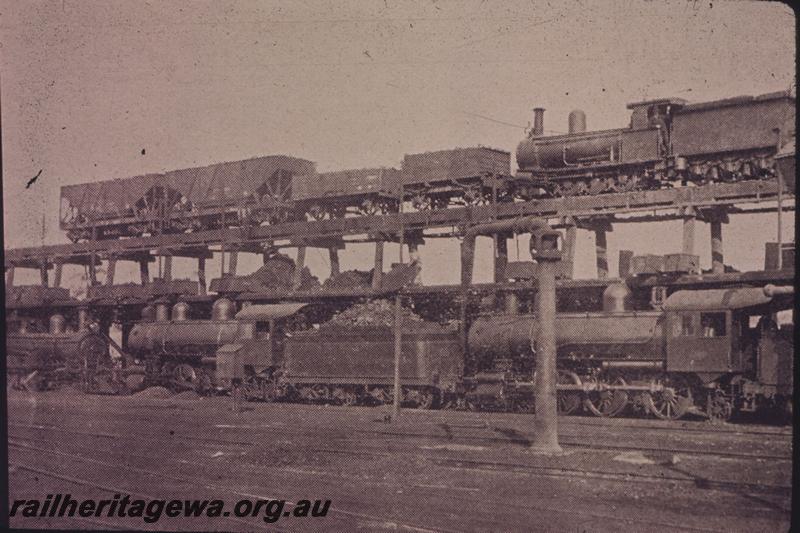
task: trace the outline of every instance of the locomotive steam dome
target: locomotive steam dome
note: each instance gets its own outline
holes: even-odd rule
[[[173,306],[172,311],[172,321],[182,321],[187,320],[189,315],[190,309],[190,305],[186,302],[180,301]]]
[[[169,319],[169,300],[165,298],[161,298],[155,302],[155,320],[159,322],[168,321]]]
[[[148,304],[143,307],[141,311],[141,320],[150,322],[155,320],[156,314],[155,307]]]
[[[626,284],[622,283],[613,283],[604,290],[602,297],[603,307],[603,311],[609,313],[619,313],[631,309],[632,305],[632,293]]]
[[[235,309],[235,304],[232,300],[225,298],[220,298],[214,302],[212,309],[212,320],[233,320],[236,308]]]
[[[65,329],[65,318],[62,314],[56,313],[51,316],[49,322],[49,332],[52,334],[59,334],[64,333]]]

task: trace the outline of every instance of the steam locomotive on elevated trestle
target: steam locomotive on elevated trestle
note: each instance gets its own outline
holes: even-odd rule
[[[405,155],[400,169],[386,168],[357,169],[318,173],[314,162],[284,155],[276,155],[121,179],[61,187],[60,226],[74,242],[161,233],[176,233],[234,226],[248,226],[355,216],[369,216],[398,211],[402,202],[417,210],[534,200],[540,197],[586,195],[653,189],[678,185],[775,178],[775,155],[795,138],[795,100],[789,92],[784,92],[692,104],[675,98],[630,103],[631,119],[628,128],[586,132],[586,115],[579,110],[570,114],[568,135],[544,136],[542,108],[535,110],[534,128],[516,149],[518,172],[512,176],[509,152],[483,147],[463,148]],[[786,175],[790,190],[794,182]]]

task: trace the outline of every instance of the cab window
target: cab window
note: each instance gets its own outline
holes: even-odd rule
[[[256,322],[256,338],[269,338],[270,330],[270,323],[267,321]]]
[[[694,336],[695,332],[693,316],[691,315],[680,315],[679,328],[678,336]]]
[[[706,337],[722,337],[726,336],[726,317],[725,313],[701,313],[701,336]]]

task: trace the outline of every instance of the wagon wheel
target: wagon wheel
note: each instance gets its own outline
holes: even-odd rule
[[[277,203],[283,203],[291,200],[292,173],[284,170],[277,170],[273,175],[262,184],[257,191],[261,197],[262,201]]]
[[[366,216],[374,216],[380,213],[385,212],[384,208],[379,201],[369,198],[368,198],[363,201],[359,207],[359,212]]]
[[[584,405],[593,415],[601,417],[613,417],[620,413],[626,406],[628,402],[628,396],[627,392],[618,390],[604,390],[602,391],[594,391],[587,393],[587,397],[584,401]],[[622,377],[617,377],[611,384],[623,386],[627,384]]]
[[[588,185],[588,194],[593,195],[597,195],[602,193],[607,190],[608,186],[606,179],[600,178],[592,178]]]
[[[411,203],[414,208],[421,211],[424,210],[428,210],[432,208],[433,201],[425,192],[420,190],[413,193],[411,197]]]
[[[675,387],[669,380],[665,380],[664,386],[664,390],[652,393],[644,393],[642,397],[645,404],[649,412],[658,418],[666,420],[676,420],[682,417],[687,411],[692,404],[691,394],[688,389]]]
[[[730,420],[733,414],[733,405],[729,398],[722,391],[718,389],[711,392],[709,392],[707,402],[707,414],[712,421],[721,422],[726,422]]]
[[[243,393],[246,400],[253,400],[262,399],[264,386],[262,379],[254,375],[249,375],[243,380],[242,385]]]
[[[259,197],[260,203],[266,210],[269,222],[274,223],[285,222],[288,218],[291,205],[292,179],[292,174],[284,170],[278,170],[257,189],[257,193]]]
[[[573,413],[580,407],[581,403],[580,393],[576,391],[558,391],[558,413],[564,415],[568,415]],[[581,385],[580,378],[573,372],[558,370],[558,384],[570,384]]]
[[[587,187],[585,183],[581,182],[572,182],[566,181],[561,183],[556,184],[556,194],[559,196],[567,197],[580,195],[585,193]]]
[[[358,400],[358,394],[352,388],[348,387],[336,387],[332,392],[333,397],[339,405],[348,406],[352,406],[357,404]]]
[[[484,205],[488,203],[489,199],[484,195],[481,187],[479,186],[463,187],[462,199],[465,205],[472,206]]]
[[[198,388],[199,382],[198,376],[194,369],[191,365],[184,363],[176,365],[172,373],[172,382],[173,386],[177,391],[190,390],[195,390]]]
[[[323,205],[315,203],[308,207],[306,212],[310,216],[312,220],[317,221],[324,220],[327,216],[329,219],[329,213],[327,209]]]
[[[417,409],[428,410],[433,408],[436,402],[436,396],[433,390],[426,389],[416,391],[415,400],[415,406]]]
[[[628,192],[632,191],[636,189],[638,185],[638,177],[634,175],[620,175],[616,180],[615,188],[620,192]]]

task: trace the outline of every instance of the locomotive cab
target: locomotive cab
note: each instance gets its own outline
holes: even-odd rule
[[[778,291],[768,288],[717,289],[700,291],[679,291],[671,295],[664,304],[668,325],[666,333],[667,369],[671,372],[691,372],[713,387],[722,375],[733,376],[730,385],[740,389],[738,396],[745,402],[737,408],[755,407],[757,399],[782,397],[789,398],[791,394],[793,353],[792,326],[779,328],[771,316],[775,313],[793,308],[793,293]]]
[[[223,345],[216,351],[216,380],[218,386],[226,387],[236,380],[244,380],[250,377],[259,376],[268,379],[283,361],[284,346],[287,335],[287,321],[306,305],[302,303],[285,303],[281,304],[251,305],[236,313],[236,320],[241,323],[240,331],[244,330],[248,333],[233,343]]]

